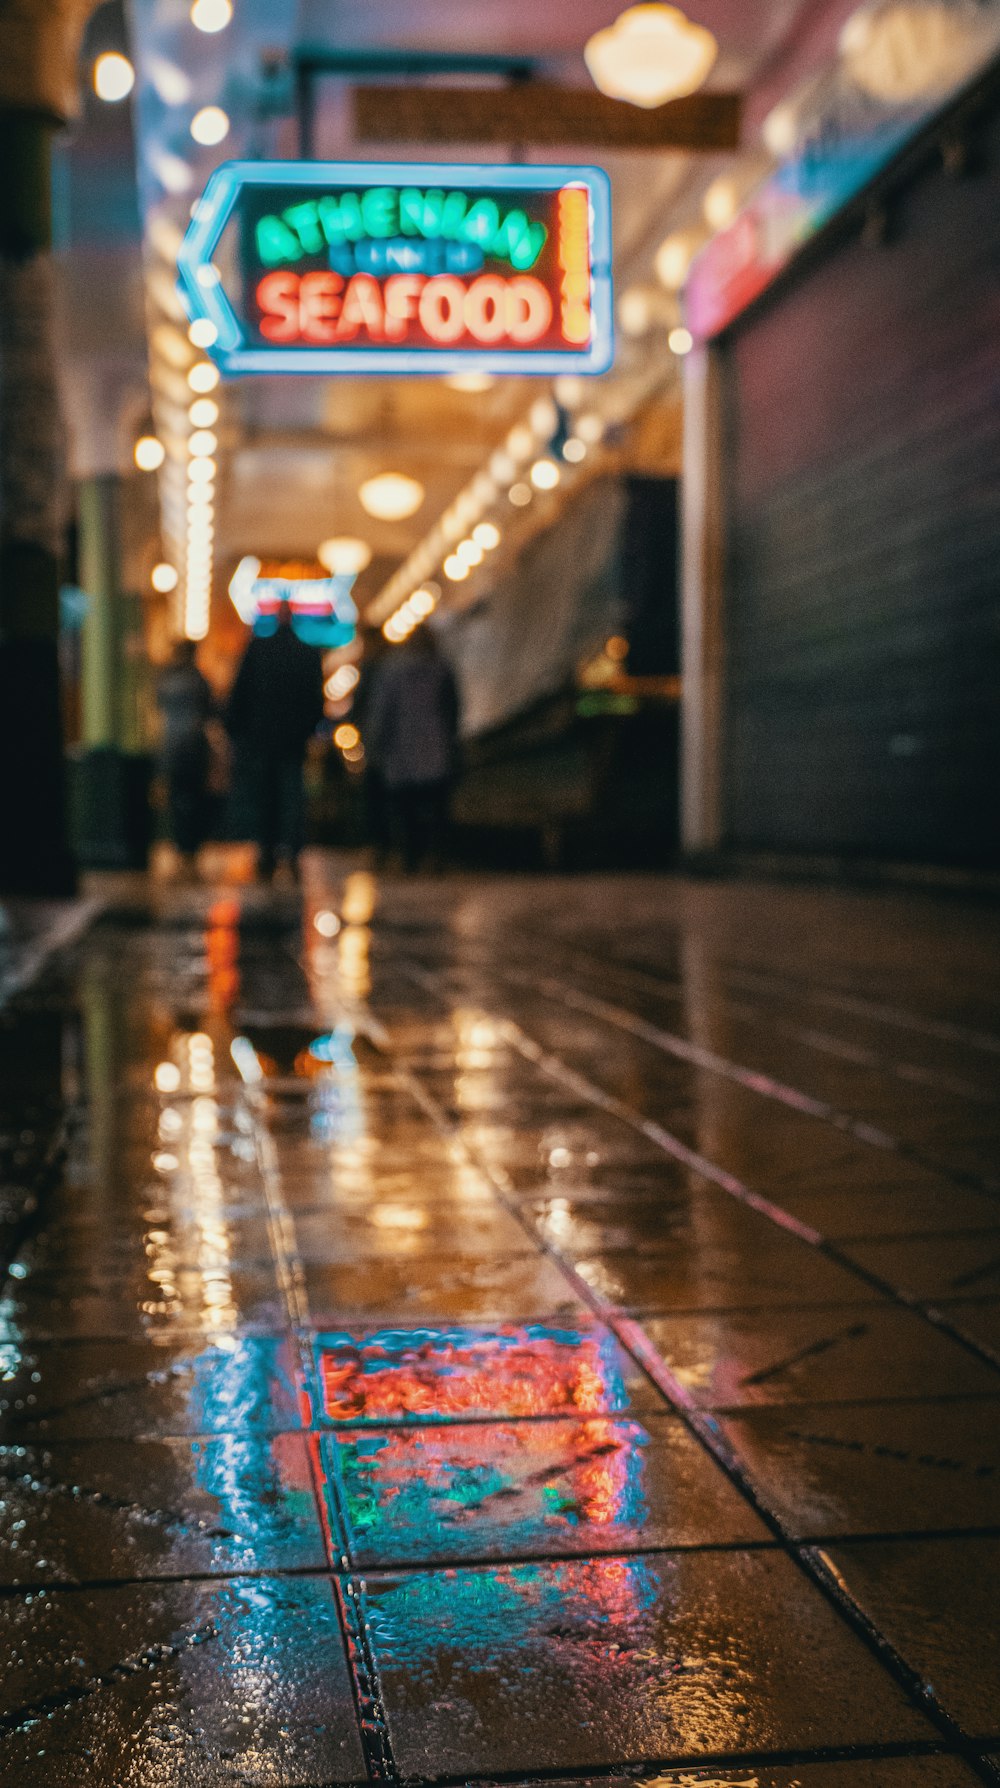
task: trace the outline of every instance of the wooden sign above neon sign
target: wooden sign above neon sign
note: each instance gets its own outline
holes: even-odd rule
[[[423,164],[225,163],[209,180],[178,254],[179,286],[190,317],[210,320],[218,334],[210,351],[224,373],[298,372],[443,373],[465,368],[514,373],[603,372],[613,358],[609,184],[602,171],[591,168]]]

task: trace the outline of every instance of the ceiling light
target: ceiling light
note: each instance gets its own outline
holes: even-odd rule
[[[481,394],[491,389],[495,383],[494,375],[484,371],[470,370],[465,372],[457,372],[446,377],[444,383],[451,390],[468,394]]]
[[[584,381],[576,375],[562,375],[556,379],[554,386],[554,394],[559,405],[564,409],[573,409],[581,402],[584,394]]]
[[[668,291],[679,292],[684,286],[692,260],[701,239],[699,233],[691,230],[675,232],[665,238],[656,252],[654,266],[658,280]]]
[[[653,314],[649,293],[642,288],[634,287],[625,291],[619,299],[618,308],[618,319],[624,335],[634,338],[641,337],[649,331],[653,323]]]
[[[559,483],[561,474],[558,466],[555,461],[547,456],[536,461],[531,467],[530,476],[532,484],[539,490],[551,490]]]
[[[511,429],[507,437],[506,446],[508,452],[515,462],[520,463],[527,459],[535,448],[535,440],[532,430],[524,425],[518,425]]]
[[[386,472],[367,480],[360,487],[358,496],[367,513],[380,520],[393,521],[405,519],[417,511],[424,500],[424,487],[419,481],[400,473]]]
[[[481,563],[484,557],[484,549],[471,539],[464,539],[456,549],[457,557],[470,567],[476,566]]]
[[[148,151],[148,161],[152,174],[166,192],[178,195],[188,192],[193,184],[193,175],[187,163],[179,156],[169,151],[151,146]]]
[[[317,556],[324,567],[333,575],[358,575],[366,569],[372,558],[372,549],[363,539],[349,536],[336,536],[323,541],[317,549]]]
[[[161,441],[154,436],[144,435],[137,440],[134,447],[134,458],[136,466],[142,471],[156,471],[163,463],[166,456],[165,449]]]
[[[551,398],[543,397],[536,400],[529,413],[531,427],[538,439],[548,440],[558,426],[558,413],[555,405]]]
[[[202,485],[212,483],[214,480],[217,468],[214,460],[210,458],[193,459],[189,464],[188,473],[189,483]]]
[[[210,105],[200,109],[191,120],[190,133],[195,142],[206,147],[213,147],[222,142],[229,133],[230,121],[224,110],[217,106]]]
[[[515,506],[520,507],[528,505],[532,500],[532,491],[530,485],[523,482],[516,482],[508,492],[509,501]]]
[[[194,346],[203,349],[213,346],[218,338],[218,331],[216,326],[209,318],[195,318],[188,327],[188,338]]]
[[[207,458],[214,454],[218,445],[217,437],[213,431],[207,428],[194,430],[189,440],[188,447],[190,455],[194,458]]]
[[[577,436],[570,436],[563,444],[562,453],[565,460],[572,464],[580,463],[585,457],[587,452],[586,443]]]
[[[166,562],[160,562],[153,567],[150,579],[152,587],[157,593],[164,594],[169,593],[175,589],[179,580],[179,574],[174,566]]]
[[[135,84],[135,72],[132,64],[122,53],[108,52],[99,56],[94,64],[93,75],[94,90],[98,98],[106,102],[114,103],[126,99]]]
[[[480,472],[472,483],[472,495],[480,510],[494,500],[497,494],[496,482],[486,472]]]
[[[469,567],[457,553],[449,555],[445,560],[443,567],[444,574],[452,581],[459,582],[467,578],[469,574]]]
[[[218,385],[220,377],[219,370],[213,363],[205,361],[197,363],[190,368],[187,377],[189,387],[194,391],[202,394],[210,392]]]
[[[600,441],[604,433],[604,421],[597,413],[589,412],[577,418],[575,424],[576,433],[588,446],[593,445]]]
[[[472,538],[475,543],[485,550],[491,550],[500,544],[501,534],[499,529],[493,522],[485,521],[480,523],[473,529]]]
[[[703,213],[707,222],[711,228],[718,231],[726,228],[734,221],[739,209],[740,196],[738,186],[734,180],[726,176],[720,176],[707,189],[703,198]]]
[[[798,120],[794,107],[784,100],[774,107],[765,118],[761,127],[761,135],[766,147],[777,160],[791,154],[795,148],[798,135]]]
[[[944,92],[970,70],[970,57],[974,54],[975,34],[970,32],[966,10],[941,0],[900,0],[874,9],[862,8],[846,21],[840,36],[840,48],[850,78],[859,89],[887,105],[906,105],[933,93]]]
[[[671,330],[668,336],[668,345],[672,353],[678,356],[686,355],[691,349],[693,345],[693,338],[687,327],[679,326]]]
[[[650,109],[697,90],[703,83],[716,60],[717,44],[712,32],[691,22],[677,7],[659,4],[638,4],[624,11],[613,25],[594,34],[585,45],[584,60],[597,89],[611,97]]]
[[[437,605],[438,598],[432,591],[422,588],[415,591],[409,599],[409,605],[414,613],[421,618],[428,616]]]
[[[489,470],[490,474],[497,484],[502,485],[510,481],[516,474],[517,466],[513,458],[505,450],[499,450],[491,456],[489,463]]]
[[[190,15],[193,24],[202,32],[213,34],[222,30],[230,23],[233,11],[231,0],[194,0]]]
[[[191,405],[188,413],[189,419],[194,427],[198,429],[207,429],[212,428],[219,418],[219,408],[217,403],[209,398],[198,398]]]

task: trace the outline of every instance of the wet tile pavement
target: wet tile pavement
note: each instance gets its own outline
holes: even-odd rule
[[[30,1788],[310,1788],[358,1782],[650,1783],[675,1788],[951,1788],[1000,1778],[1000,1171],[997,1166],[1000,972],[992,913],[916,897],[644,880],[456,880],[383,885],[335,860],[313,859],[302,902],[249,891],[138,896],[64,944],[0,1014],[0,1781]]]

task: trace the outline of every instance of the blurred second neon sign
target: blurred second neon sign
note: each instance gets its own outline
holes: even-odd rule
[[[443,372],[469,366],[512,372],[605,371],[613,356],[609,184],[599,169],[563,167],[474,167],[437,164],[230,163],[215,171],[197,208],[178,258],[181,289],[190,315],[209,319],[218,333],[212,352],[225,372]]]

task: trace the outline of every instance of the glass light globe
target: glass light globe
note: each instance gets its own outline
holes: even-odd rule
[[[404,519],[416,512],[424,501],[424,487],[419,481],[400,473],[386,472],[367,480],[360,486],[358,496],[367,513],[380,520],[392,521]]]

